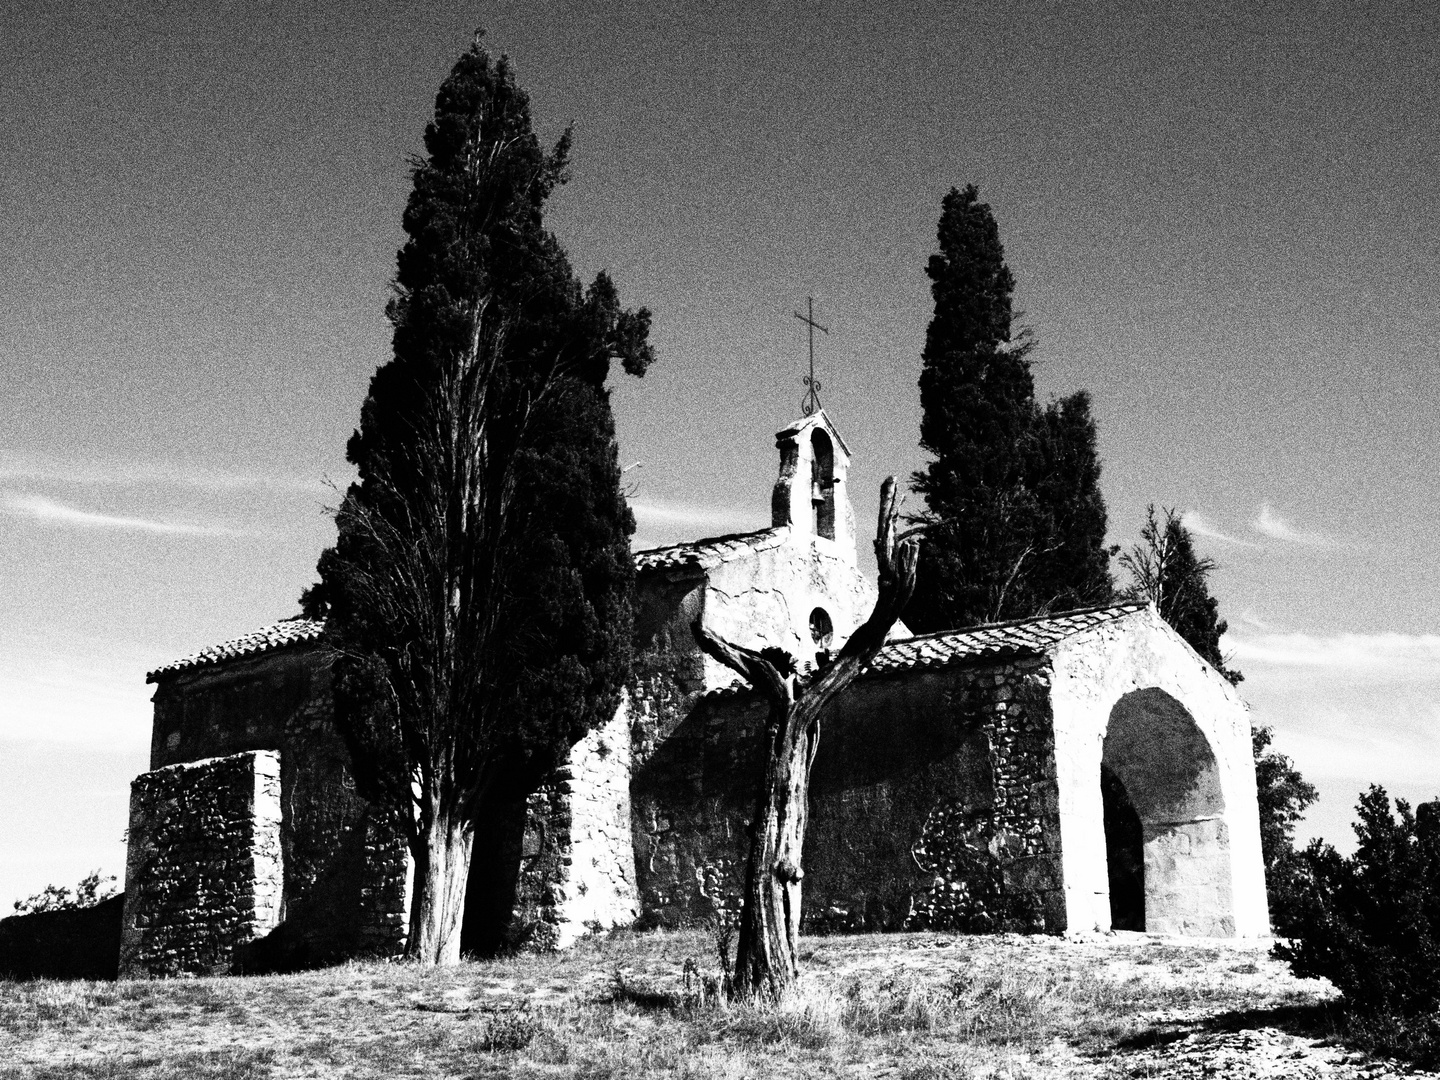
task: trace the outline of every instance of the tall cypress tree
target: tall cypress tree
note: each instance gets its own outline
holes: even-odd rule
[[[1227,622],[1219,617],[1217,600],[1209,593],[1208,578],[1217,566],[1212,559],[1196,555],[1193,537],[1176,510],[1166,508],[1158,518],[1153,504],[1147,507],[1146,521],[1141,530],[1141,542],[1120,556],[1120,563],[1131,575],[1130,595],[1152,602],[1161,616],[1203,658],[1234,685],[1244,678],[1238,670],[1228,669],[1220,649],[1220,639],[1228,628]]]
[[[1036,402],[1028,357],[1034,341],[1012,335],[1014,278],[1006,265],[996,222],[973,185],[946,195],[938,228],[938,249],[927,264],[935,306],[925,343],[921,380],[921,447],[935,457],[912,481],[928,504],[917,520],[927,525],[915,595],[904,616],[913,630],[931,631],[1058,610],[1108,600],[1112,589],[1104,538],[1106,522],[1089,400],[1083,392],[1041,408]]]
[[[585,731],[613,715],[629,660],[633,571],[628,539],[635,525],[622,495],[607,380],[612,356],[637,376],[651,363],[647,311],[624,312],[607,277],[582,290],[557,240],[542,227],[543,204],[565,177],[569,135],[547,154],[532,132],[528,101],[505,58],[493,62],[478,38],[441,85],[403,221],[406,233],[388,314],[394,328],[393,359],[376,371],[347,455],[360,474],[337,512],[338,542],[319,559],[320,583],[302,599],[307,614],[324,616],[334,650],[336,718],[362,792],[396,817],[417,864],[408,951],[429,963],[456,961],[476,823],[507,819]]]

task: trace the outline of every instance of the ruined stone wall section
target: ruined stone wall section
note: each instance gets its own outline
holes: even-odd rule
[[[281,767],[275,752],[253,751],[227,757],[165,767],[139,776],[132,785],[120,967],[120,977],[229,973],[239,948],[272,930],[282,920]]]
[[[410,908],[414,885],[413,858],[404,835],[398,824],[377,815],[368,815],[364,825],[364,870],[360,889],[359,916],[357,932],[358,954],[365,956],[392,957],[402,955],[408,941]]]

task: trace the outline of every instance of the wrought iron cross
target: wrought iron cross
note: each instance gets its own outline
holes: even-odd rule
[[[793,313],[796,318],[807,324],[809,344],[809,375],[801,379],[808,389],[807,395],[802,404],[803,416],[811,416],[820,406],[818,394],[822,387],[821,382],[815,378],[814,359],[814,331],[818,329],[828,335],[829,330],[813,320],[813,297],[808,297],[807,302],[808,315],[802,315],[798,312]]]

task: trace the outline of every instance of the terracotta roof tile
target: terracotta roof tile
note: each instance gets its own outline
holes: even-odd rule
[[[702,539],[682,544],[636,552],[634,556],[637,571],[686,568],[711,569],[745,550],[763,550],[778,546],[785,541],[788,529],[770,528],[749,533],[735,534]]]
[[[883,646],[864,674],[879,674],[912,669],[941,667],[981,658],[1043,653],[1062,640],[1101,624],[1141,611],[1148,606],[1143,603],[1126,603],[1078,610],[1055,615],[988,625],[953,631],[944,631],[893,642]]]
[[[910,670],[939,668],[966,663],[1000,659],[1009,656],[1040,655],[1061,641],[1091,628],[1145,610],[1147,603],[1124,603],[1076,610],[1053,615],[973,627],[962,630],[938,632],[890,642],[883,647],[869,666],[862,671],[861,678]],[[751,692],[748,683],[738,680],[708,692],[710,697],[727,697]]]
[[[167,664],[147,673],[146,682],[158,682],[160,678],[193,669],[219,664],[223,662],[253,655],[296,644],[318,641],[323,634],[324,622],[302,619],[294,619],[278,623],[239,638],[206,648],[193,655]]]

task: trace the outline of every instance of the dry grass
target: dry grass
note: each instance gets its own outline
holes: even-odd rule
[[[155,1080],[305,1077],[584,1077],[641,1080],[651,1077],[995,1077],[1130,1075],[1120,1067],[1127,1047],[1146,1046],[1207,1024],[1276,1022],[1289,1016],[1314,1025],[1329,991],[1323,984],[1296,982],[1259,947],[1163,942],[1130,935],[1085,940],[950,937],[932,934],[807,939],[803,983],[790,998],[770,1008],[723,1007],[704,991],[703,969],[713,966],[711,942],[699,933],[618,935],[585,943],[568,953],[429,970],[402,964],[356,964],[292,976],[109,983],[0,983],[0,1078],[97,1077]],[[690,958],[703,970],[685,973]]]

